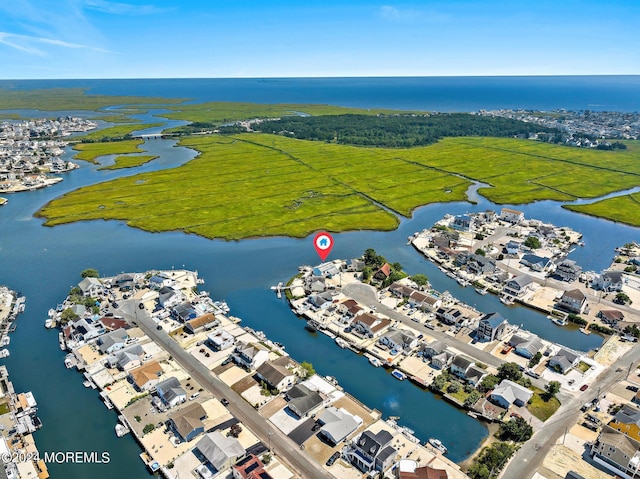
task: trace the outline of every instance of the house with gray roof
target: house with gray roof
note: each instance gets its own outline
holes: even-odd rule
[[[281,391],[294,384],[296,380],[296,376],[292,370],[293,363],[289,358],[285,356],[272,361],[267,361],[257,368],[256,373],[259,378],[264,381],[273,388]]]
[[[313,391],[303,384],[298,384],[289,389],[286,395],[288,399],[288,409],[300,418],[304,418],[323,405],[323,399],[318,392]]]
[[[543,343],[538,336],[531,334],[525,334],[515,333],[509,341],[509,345],[513,347],[516,354],[526,358],[530,359],[543,348]]]
[[[520,263],[528,267],[534,271],[541,272],[547,270],[552,264],[551,259],[546,257],[542,257],[534,254],[526,254],[521,258]]]
[[[261,344],[248,344],[240,341],[235,348],[233,357],[236,363],[250,370],[255,370],[268,360],[268,352]]]
[[[489,341],[500,340],[504,334],[508,322],[497,312],[485,314],[480,320],[476,332],[476,337],[482,341]]]
[[[350,450],[345,454],[348,460],[359,470],[364,473],[371,471],[383,471],[390,467],[398,452],[392,447],[393,435],[386,430],[380,430],[377,434],[367,430],[361,433],[353,442]]]
[[[199,402],[192,402],[169,416],[169,426],[181,440],[188,442],[204,431],[204,425],[203,420],[207,418],[207,413]]]
[[[381,346],[386,347],[391,350],[395,350],[399,352],[403,352],[407,353],[416,347],[418,343],[417,337],[409,330],[391,329],[378,338],[378,342]]]
[[[511,405],[522,406],[526,405],[533,395],[532,391],[510,380],[504,379],[492,392],[490,396],[491,400],[495,402],[502,407],[509,408]]]
[[[328,291],[323,293],[315,293],[308,296],[308,302],[317,309],[320,310],[325,309],[331,306],[333,301],[333,297]]]
[[[571,260],[565,259],[558,264],[555,271],[554,276],[555,276],[564,281],[570,282],[574,281],[578,278],[582,271],[582,269],[575,261]]]
[[[429,359],[436,355],[440,354],[445,351],[446,347],[447,347],[445,343],[439,340],[435,340],[431,342],[426,344],[422,348],[423,354]]]
[[[594,461],[613,472],[618,476],[628,478],[637,478],[640,467],[640,443],[637,441],[612,428],[605,426],[591,447],[591,455]]]
[[[327,278],[331,278],[334,276],[338,275],[340,271],[338,267],[335,263],[331,262],[327,262],[319,265],[314,268],[312,272],[314,276],[319,276]]]
[[[186,401],[186,392],[182,387],[176,377],[169,377],[168,378],[160,382],[156,385],[156,391],[158,396],[167,407],[171,408]]]
[[[504,286],[503,290],[505,294],[517,297],[523,296],[530,287],[532,283],[532,279],[530,276],[522,274],[524,275],[519,275],[507,281]]]
[[[592,282],[591,286],[595,289],[604,291],[608,292],[617,291],[621,291],[623,287],[624,281],[624,273],[621,271],[607,270],[596,276]]]
[[[158,304],[164,308],[172,308],[185,301],[186,298],[182,292],[177,290],[170,286],[162,286],[158,291]]]
[[[83,295],[87,297],[96,297],[100,295],[104,292],[104,287],[98,279],[94,277],[87,277],[78,283],[78,287],[82,290]]]
[[[472,274],[477,275],[481,275],[490,274],[494,272],[497,268],[496,261],[492,258],[477,254],[473,254],[467,262],[467,271]]]
[[[466,379],[466,373],[470,366],[475,365],[475,360],[465,355],[462,354],[455,356],[450,366],[450,372],[456,376],[462,379]]]
[[[438,354],[431,357],[431,364],[434,368],[439,369],[445,369],[449,367],[455,357],[455,354],[448,350],[444,350],[444,351]]]
[[[197,456],[201,456],[205,461],[215,469],[216,474],[229,468],[245,456],[246,452],[244,448],[236,438],[229,436],[225,436],[218,431],[215,431],[204,435],[204,437],[198,441],[194,449],[194,453],[198,452]]]
[[[140,358],[145,353],[143,348],[138,344],[133,344],[117,351],[113,354],[107,357],[107,365],[111,368],[118,368],[124,371],[127,371],[135,367],[139,366],[142,362]]]
[[[579,314],[583,313],[586,309],[588,304],[586,295],[582,291],[578,289],[572,289],[563,293],[561,298],[557,305],[558,308],[572,313]]]
[[[343,408],[338,408],[331,406],[323,411],[319,416],[318,421],[322,426],[319,432],[330,444],[336,445],[341,442],[358,429],[363,424],[363,420],[359,417],[351,414]]]
[[[235,337],[225,330],[224,329],[211,333],[207,334],[207,342],[213,349],[217,351],[221,351],[230,348],[234,345],[235,341]]]
[[[125,342],[129,337],[127,332],[123,327],[108,333],[104,334],[98,338],[97,343],[99,351],[103,354],[111,354],[116,351],[125,347]]]
[[[579,360],[580,355],[566,348],[561,348],[555,355],[551,357],[548,364],[550,368],[559,370],[563,375],[576,364]]]

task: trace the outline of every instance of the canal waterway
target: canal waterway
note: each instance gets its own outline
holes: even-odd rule
[[[117,221],[93,221],[47,228],[32,215],[46,202],[78,187],[144,171],[177,166],[196,156],[194,151],[175,146],[174,140],[148,140],[143,148],[161,157],[140,167],[126,170],[97,171],[97,166],[81,163],[81,168],[64,175],[65,181],[46,189],[9,196],[9,203],[0,209],[0,283],[27,295],[27,311],[19,317],[17,331],[12,335],[11,356],[1,361],[9,367],[17,391],[32,390],[39,403],[39,413],[44,426],[35,436],[41,452],[91,451],[110,452],[109,464],[48,464],[53,478],[106,478],[117,477],[140,478],[149,476],[137,455],[141,452],[131,437],[115,438],[116,414],[106,409],[95,391],[83,388],[80,374],[65,368],[56,333],[42,327],[49,308],[60,302],[80,279],[79,272],[88,267],[96,267],[102,275],[151,269],[188,268],[198,270],[213,298],[226,298],[233,315],[243,318],[243,324],[265,332],[273,340],[282,342],[295,360],[312,362],[319,373],[334,376],[346,390],[369,406],[381,410],[384,416],[400,416],[399,423],[415,430],[417,436],[424,440],[435,435],[449,447],[451,460],[460,461],[474,451],[487,434],[487,428],[450,405],[408,383],[395,380],[382,369],[372,368],[365,359],[338,347],[328,337],[308,333],[283,300],[278,300],[268,287],[291,277],[300,265],[318,262],[311,239],[269,238],[235,242],[213,241],[177,232],[153,234],[131,228]],[[391,232],[352,232],[335,235],[335,246],[330,258],[350,258],[360,256],[370,246],[390,260],[400,262],[410,274],[426,273],[437,290],[446,291],[485,312],[498,311],[509,321],[553,341],[584,351],[600,346],[601,338],[551,324],[544,315],[522,307],[506,307],[491,295],[479,296],[470,288],[462,288],[427,261],[406,242],[408,236],[429,226],[446,214],[454,214],[500,208],[479,195],[475,204],[464,202],[429,205],[416,210],[411,219],[403,219],[398,229]],[[572,228],[583,233],[586,245],[570,254],[587,270],[599,271],[609,265],[616,246],[639,238],[639,229],[566,211],[556,202],[544,201],[518,207],[528,216]]]

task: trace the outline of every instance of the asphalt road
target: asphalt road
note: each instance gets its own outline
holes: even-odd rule
[[[212,374],[208,369],[183,349],[168,335],[163,331],[156,329],[156,324],[146,310],[142,310],[137,307],[138,303],[134,299],[120,302],[119,313],[129,321],[135,321],[138,327],[157,344],[170,354],[203,388],[214,394],[218,399],[225,398],[229,400],[228,410],[257,436],[262,442],[270,447],[300,478],[330,478],[334,477],[303,453],[300,447],[264,418],[238,394]]]

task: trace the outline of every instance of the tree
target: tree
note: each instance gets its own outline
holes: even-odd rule
[[[613,301],[615,303],[624,305],[625,304],[632,304],[631,300],[627,294],[623,292],[618,292],[615,297]]]
[[[75,286],[70,289],[69,294],[70,298],[72,296],[82,296],[83,294],[82,290],[77,286]]]
[[[498,432],[499,437],[504,440],[511,440],[515,442],[526,442],[532,436],[533,432],[532,426],[525,420],[521,417],[512,417],[508,422],[500,424],[500,428]]]
[[[82,278],[92,277],[97,278],[99,277],[99,273],[96,269],[90,268],[84,270],[80,273]]]
[[[447,388],[447,392],[455,394],[456,393],[461,390],[461,384],[457,381],[452,381]]]
[[[484,250],[480,248],[478,248],[477,250],[476,248],[475,254],[481,256],[485,256],[486,254]]]
[[[241,432],[242,432],[242,426],[241,428],[240,424],[237,423],[230,427],[229,435],[232,437],[237,438],[238,438]]]
[[[61,313],[61,322],[64,324],[68,323],[68,322],[77,320],[79,317],[72,309],[68,308]]]
[[[473,390],[465,399],[464,402],[464,406],[468,408],[472,407],[482,396],[481,395],[477,390]]]
[[[315,374],[315,370],[313,367],[312,363],[308,362],[305,361],[300,364],[300,366],[303,370],[305,375],[304,378],[308,378],[314,375]]]
[[[441,392],[443,391],[447,382],[446,378],[445,378],[442,374],[435,377],[432,383],[432,386],[436,391]]]
[[[629,325],[624,328],[623,332],[626,334],[631,335],[637,338],[640,337],[640,329],[637,325],[633,324],[634,325]]]
[[[146,425],[145,425],[143,429],[143,434],[147,434],[154,430],[156,428],[155,424],[150,423]]]
[[[483,378],[479,386],[479,388],[482,392],[486,392],[495,388],[496,385],[500,382],[500,378],[492,374],[489,374]]]
[[[545,387],[549,399],[553,398],[560,390],[560,383],[557,381],[550,381]]]
[[[423,274],[417,274],[412,276],[411,275],[410,279],[419,286],[423,286],[427,285],[429,281],[427,276]]]
[[[385,257],[377,254],[374,249],[369,248],[365,251],[364,258],[365,265],[370,266],[374,269],[379,269],[386,261]]]
[[[404,269],[403,268],[400,262],[395,262],[390,265],[392,270],[399,272],[400,272]]]
[[[501,380],[506,379],[516,382],[522,378],[522,374],[520,368],[518,364],[513,362],[506,362],[499,366],[498,371],[498,376]]]
[[[524,245],[532,249],[537,249],[541,247],[541,243],[539,239],[534,236],[530,236],[525,240]]]
[[[531,368],[538,364],[540,361],[542,357],[542,354],[539,350],[530,360],[528,364],[529,367]]]

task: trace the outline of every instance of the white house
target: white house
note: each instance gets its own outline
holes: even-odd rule
[[[225,330],[221,330],[216,332],[208,334],[207,339],[208,342],[215,350],[220,351],[227,349],[233,346],[235,342],[235,337]]]
[[[534,392],[510,380],[504,379],[493,391],[490,396],[491,400],[495,402],[502,407],[509,408],[511,405],[524,406],[531,398]]]
[[[582,291],[578,289],[572,289],[574,290],[565,291],[562,296],[558,304],[558,307],[567,311],[577,314],[583,313],[586,309],[588,304],[586,295]]]
[[[259,345],[241,342],[236,346],[234,356],[236,363],[248,369],[255,370],[268,360],[268,351]]]
[[[521,211],[508,208],[502,208],[500,216],[500,219],[510,223],[517,224],[524,220],[524,213]]]
[[[186,392],[181,386],[177,378],[173,377],[170,377],[160,382],[156,386],[157,394],[168,407],[171,408],[186,401]]]
[[[622,271],[616,271],[608,270],[602,272],[602,274],[596,276],[592,282],[592,287],[595,289],[609,292],[614,291],[621,291],[624,283],[624,275]]]
[[[97,278],[93,277],[87,277],[78,283],[78,287],[82,290],[83,295],[87,297],[96,297],[102,294],[104,290],[104,286],[102,284]]]

